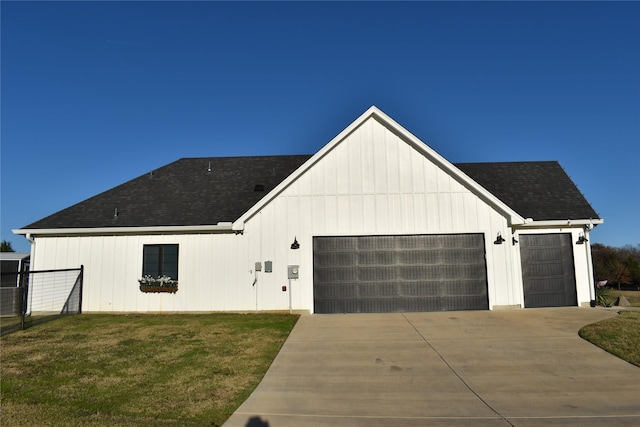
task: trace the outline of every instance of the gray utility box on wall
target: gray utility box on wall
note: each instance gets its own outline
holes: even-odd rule
[[[299,275],[299,266],[297,265],[289,265],[288,268],[288,279],[298,279]]]

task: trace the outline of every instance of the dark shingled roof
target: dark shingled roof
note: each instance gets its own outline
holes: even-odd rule
[[[26,229],[46,229],[202,225],[214,225],[220,222],[233,222],[312,156],[309,155],[278,156],[201,158],[184,158],[146,174],[24,227]],[[463,163],[456,166],[522,216],[541,220],[598,218],[598,216],[557,162],[511,162],[507,163]],[[264,191],[255,191],[256,185],[261,185]],[[118,216],[113,217],[117,208]]]
[[[56,213],[25,227],[26,229],[125,227],[201,225],[214,225],[220,222],[233,222],[312,156],[306,155],[284,156],[230,157],[208,158],[183,158]],[[261,185],[264,191],[255,191],[256,185]],[[116,207],[118,211],[117,219],[113,219]]]
[[[557,161],[539,161],[535,162],[466,163],[454,164],[461,170],[524,218],[532,218],[537,221],[548,220],[579,219],[598,219],[600,218]]]

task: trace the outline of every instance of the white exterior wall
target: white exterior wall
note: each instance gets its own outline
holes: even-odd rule
[[[273,260],[274,274],[263,274],[261,285],[266,295],[279,307],[283,303],[277,299],[282,285],[287,284],[286,264],[300,264],[300,279],[293,282],[293,308],[313,311],[313,261],[312,240],[314,236],[417,234],[482,233],[485,237],[490,307],[521,305],[523,300],[519,263],[510,241],[507,219],[376,120],[368,120],[294,182],[272,201],[247,221],[244,232],[246,237],[257,242],[249,245],[251,261]],[[508,240],[502,245],[493,245],[498,231]],[[291,250],[290,246],[295,237],[300,244],[300,250]]]
[[[240,278],[240,259],[246,259],[246,245],[233,234],[189,234],[179,235],[53,237],[37,238],[34,249],[35,266],[31,269],[36,270],[84,267],[83,311],[146,312],[175,311],[241,311],[255,309],[255,294],[251,286],[252,276],[247,273]],[[176,294],[160,293],[141,293],[138,287],[138,280],[142,274],[142,258],[143,244],[179,244],[179,290]],[[31,299],[31,311],[51,311],[46,305],[40,305],[37,296]]]
[[[32,270],[85,267],[83,308],[84,312],[101,311],[126,312],[288,310],[290,290],[294,310],[313,311],[313,263],[312,242],[314,236],[416,234],[483,233],[485,240],[489,308],[524,306],[519,247],[510,243],[512,235],[506,217],[373,117],[365,121],[260,210],[246,219],[243,234],[196,234],[57,237],[37,237],[32,253]],[[141,293],[137,281],[141,277],[143,244],[179,244],[179,291],[174,294]],[[574,257],[579,305],[591,301],[587,245],[574,246]],[[286,265],[300,265],[300,278],[289,285]],[[516,233],[568,232],[558,229],[522,230]],[[264,261],[273,261],[273,273],[264,272]],[[499,231],[505,239],[504,245],[493,244]],[[254,262],[262,262],[263,272],[254,272]],[[300,250],[289,249],[295,237],[300,244]],[[581,229],[570,229],[575,242]],[[44,310],[33,301],[32,311]]]

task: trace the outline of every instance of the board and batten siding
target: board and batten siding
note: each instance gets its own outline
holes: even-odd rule
[[[232,234],[175,234],[177,235],[50,237],[39,237],[34,248],[34,259],[38,259],[37,270],[47,269],[74,268],[84,264],[83,312],[166,312],[213,311],[250,311],[256,309],[256,293],[252,283],[254,276],[249,272],[250,266],[246,264],[247,255],[246,240]],[[142,274],[142,252],[144,244],[179,244],[179,291],[174,294],[143,293],[139,290],[138,281]],[[45,301],[40,301],[36,298],[31,300],[30,312],[51,311]],[[280,309],[285,309],[289,303],[283,296]]]
[[[315,236],[438,234],[457,233],[482,233],[485,237],[490,307],[520,305],[523,297],[518,265],[519,261],[509,244],[492,245],[498,232],[510,240],[510,232],[505,217],[378,121],[371,119],[366,121],[246,222],[243,234],[258,244],[248,244],[249,256],[256,260],[274,260],[274,269],[290,264],[300,265],[300,278],[292,283],[294,309],[313,310],[313,264],[312,241]],[[279,275],[263,275],[263,286],[268,289],[280,291]],[[291,251],[290,246],[295,237],[300,242],[300,249]]]
[[[50,237],[37,237],[32,252],[32,270],[85,267],[83,310],[87,312],[165,312],[288,310],[290,291],[294,310],[313,312],[313,236],[388,235],[482,233],[485,242],[489,308],[522,306],[524,301],[519,248],[511,243],[512,234],[506,216],[480,196],[461,179],[449,173],[383,123],[371,116],[316,159],[310,168],[282,188],[270,201],[245,219],[243,233]],[[139,291],[137,280],[141,277],[143,244],[179,244],[179,291],[174,294],[147,294]],[[590,301],[588,245],[574,246],[578,304]],[[286,265],[300,265],[300,279],[288,281]],[[501,246],[493,244],[499,231],[506,240]],[[272,261],[273,273],[264,272],[265,261]],[[293,251],[290,247],[295,237],[301,248]],[[577,239],[579,230],[571,228],[573,242]],[[562,230],[526,230],[526,232],[557,232]],[[255,272],[255,262],[262,263],[262,271]],[[38,312],[40,308],[34,299],[31,309]]]

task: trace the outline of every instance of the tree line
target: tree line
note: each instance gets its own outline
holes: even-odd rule
[[[640,289],[640,244],[634,246],[628,245],[618,248],[596,243],[591,246],[595,283],[601,282],[606,280],[608,285],[617,286],[619,290],[622,287],[630,287]]]

